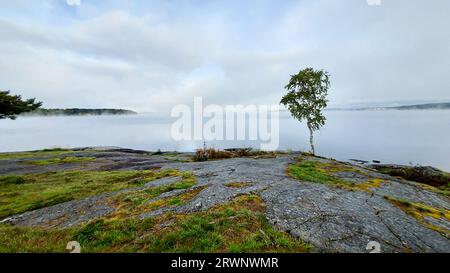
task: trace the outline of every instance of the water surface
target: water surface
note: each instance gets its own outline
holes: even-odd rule
[[[342,160],[354,159],[371,160],[379,160],[385,163],[416,164],[430,165],[450,171],[450,110],[426,111],[331,111],[325,112],[328,118],[327,123],[315,137],[317,154]],[[0,152],[32,150],[57,147],[116,146],[136,149],[151,150],[192,151],[202,146],[202,141],[174,141],[171,136],[171,126],[173,119],[141,114],[129,116],[42,117],[28,117],[15,120],[0,120]],[[282,113],[280,121],[280,149],[308,150],[309,137],[306,126],[289,117],[288,113]],[[207,144],[219,148],[245,147],[250,146],[258,148],[260,143],[256,141],[221,141]]]

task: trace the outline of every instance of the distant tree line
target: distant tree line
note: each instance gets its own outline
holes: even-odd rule
[[[137,114],[134,112],[129,110],[119,109],[106,109],[108,108],[100,109],[82,109],[78,108],[62,109],[48,109],[40,108],[33,111],[25,113],[22,115],[31,116],[56,116],[65,115],[70,116],[93,115],[124,115]]]
[[[106,108],[100,109],[82,109],[78,108],[64,109],[49,109],[41,108],[43,102],[37,102],[35,98],[31,99],[23,100],[20,95],[11,95],[9,91],[0,91],[0,119],[16,119],[18,115],[33,116],[50,116],[67,115],[71,116],[86,115],[124,115],[137,114],[134,112],[129,110],[119,109],[110,109]]]

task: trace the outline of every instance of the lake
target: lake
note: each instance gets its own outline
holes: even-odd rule
[[[327,123],[315,136],[316,154],[341,160],[355,159],[368,160],[379,160],[383,163],[416,164],[429,165],[450,171],[450,110],[403,111],[326,111]],[[171,136],[171,126],[174,120],[169,117],[160,117],[150,114],[141,114],[128,116],[22,117],[15,120],[0,120],[0,151],[5,152],[31,150],[60,147],[113,146],[154,151],[159,149],[170,151],[193,151],[203,145],[203,141],[174,141]],[[280,113],[280,150],[309,150],[309,137],[306,126],[294,120],[286,113]],[[259,147],[259,141],[215,141],[207,144],[216,148]]]

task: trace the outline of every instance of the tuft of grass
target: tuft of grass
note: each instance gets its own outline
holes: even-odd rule
[[[48,165],[59,164],[76,163],[80,163],[93,161],[97,158],[91,157],[63,157],[61,158],[52,158],[48,159],[36,160],[25,161],[24,163],[32,165],[44,166]]]
[[[16,176],[0,176],[0,219],[16,214],[58,204],[63,202],[80,199],[99,194],[123,189],[144,184],[163,177],[170,176],[180,175],[179,171],[171,170],[165,170],[160,172],[150,171],[74,171]]]
[[[287,234],[276,230],[269,225],[264,215],[265,206],[260,197],[255,195],[243,195],[226,204],[221,205],[204,212],[198,212],[186,215],[174,215],[168,214],[155,218],[140,220],[134,218],[106,220],[100,219],[78,227],[62,230],[45,230],[38,228],[23,228],[0,225],[0,252],[66,252],[65,247],[68,241],[78,241],[81,245],[81,251],[85,253],[114,252],[198,253],[207,252],[248,252],[252,253],[271,252],[308,252],[312,250],[310,245]]]

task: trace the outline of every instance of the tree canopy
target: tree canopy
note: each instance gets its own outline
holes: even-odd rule
[[[306,120],[307,125],[310,132],[310,142],[312,151],[314,154],[313,132],[320,129],[325,124],[326,118],[321,111],[327,107],[328,99],[327,101],[328,90],[330,86],[329,73],[323,70],[315,70],[312,68],[307,68],[300,71],[298,74],[292,75],[290,81],[284,88],[289,92],[282,98],[281,103],[286,106],[294,118],[295,118],[301,122]]]
[[[22,100],[21,95],[10,95],[10,91],[0,91],[0,119],[10,118],[11,119],[15,119],[19,114],[35,110],[43,104],[40,102],[36,102],[36,99]]]

